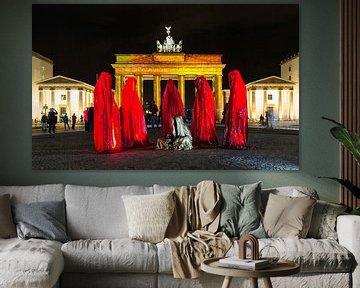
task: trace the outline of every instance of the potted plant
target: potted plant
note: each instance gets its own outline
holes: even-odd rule
[[[329,130],[335,139],[341,142],[345,147],[353,156],[358,165],[360,165],[360,136],[354,132],[349,130],[342,124],[332,119],[325,117],[321,117],[337,125]],[[319,177],[322,178],[327,178],[338,182],[353,194],[356,198],[360,198],[360,188],[353,184],[350,180],[346,179],[342,179],[334,177]],[[360,215],[360,207],[358,207],[353,209],[352,214]]]

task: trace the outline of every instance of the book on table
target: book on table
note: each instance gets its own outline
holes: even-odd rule
[[[254,270],[264,269],[269,267],[271,266],[271,262],[269,260],[265,259],[254,260],[250,259],[241,259],[237,256],[232,256],[234,257],[223,258],[219,260],[219,266],[231,268],[243,269]]]

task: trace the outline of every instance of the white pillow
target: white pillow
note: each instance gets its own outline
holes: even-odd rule
[[[174,211],[175,203],[173,196],[174,191],[173,191],[151,195],[124,195],[122,196],[126,212],[129,230],[129,238],[153,243],[157,243],[163,240],[168,225]]]

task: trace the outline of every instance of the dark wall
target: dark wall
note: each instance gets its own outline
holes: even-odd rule
[[[337,176],[339,172],[338,147],[337,142],[333,140],[329,132],[330,125],[321,119],[321,115],[338,119],[339,101],[339,37],[338,33],[339,5],[337,0],[317,0],[289,1],[273,0],[251,1],[251,4],[287,4],[299,4],[300,10],[300,74],[301,80],[300,99],[300,171],[292,172],[242,171],[33,171],[31,165],[31,94],[32,4],[69,3],[100,3],[96,0],[48,1],[5,0],[0,3],[0,67],[1,71],[0,84],[0,121],[1,125],[0,156],[0,185],[22,185],[46,183],[67,183],[104,186],[115,185],[129,185],[134,184],[151,185],[155,183],[172,185],[193,184],[204,179],[213,179],[222,183],[245,184],[262,179],[265,187],[284,185],[308,185],[316,188],[320,194],[322,199],[334,201],[338,201],[338,186],[331,181],[318,179],[319,175]],[[249,3],[249,1],[239,0],[227,3]],[[177,3],[193,3],[193,1],[177,1]],[[146,3],[159,3],[159,1],[147,1]],[[201,3],[217,3],[208,0]],[[101,1],[101,3],[110,3],[115,1]]]

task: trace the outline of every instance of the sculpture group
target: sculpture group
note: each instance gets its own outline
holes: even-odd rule
[[[159,40],[156,41],[157,45],[157,51],[160,52],[181,52],[182,50],[182,40],[180,40],[177,44],[173,39],[173,38],[170,34],[171,26],[169,27],[165,26],[166,32],[167,32],[167,36],[162,45]]]
[[[111,75],[106,72],[102,72],[96,85],[94,93],[95,101],[94,137],[95,149],[98,153],[118,152],[124,149],[148,146],[148,135],[144,112],[136,88],[136,78],[130,76],[126,81],[122,93],[121,107],[117,107],[111,87]],[[216,130],[214,95],[208,82],[203,75],[195,79],[194,84],[196,91],[190,130],[183,121],[184,115],[184,107],[178,90],[173,80],[169,79],[162,96],[162,109],[161,113],[162,123],[162,137],[158,138],[155,148],[165,150],[190,150],[196,147],[218,146],[218,140]],[[230,98],[225,113],[225,124],[222,144],[222,148],[237,149],[247,149],[248,120],[246,90],[244,82],[239,71],[235,70],[229,73]]]

